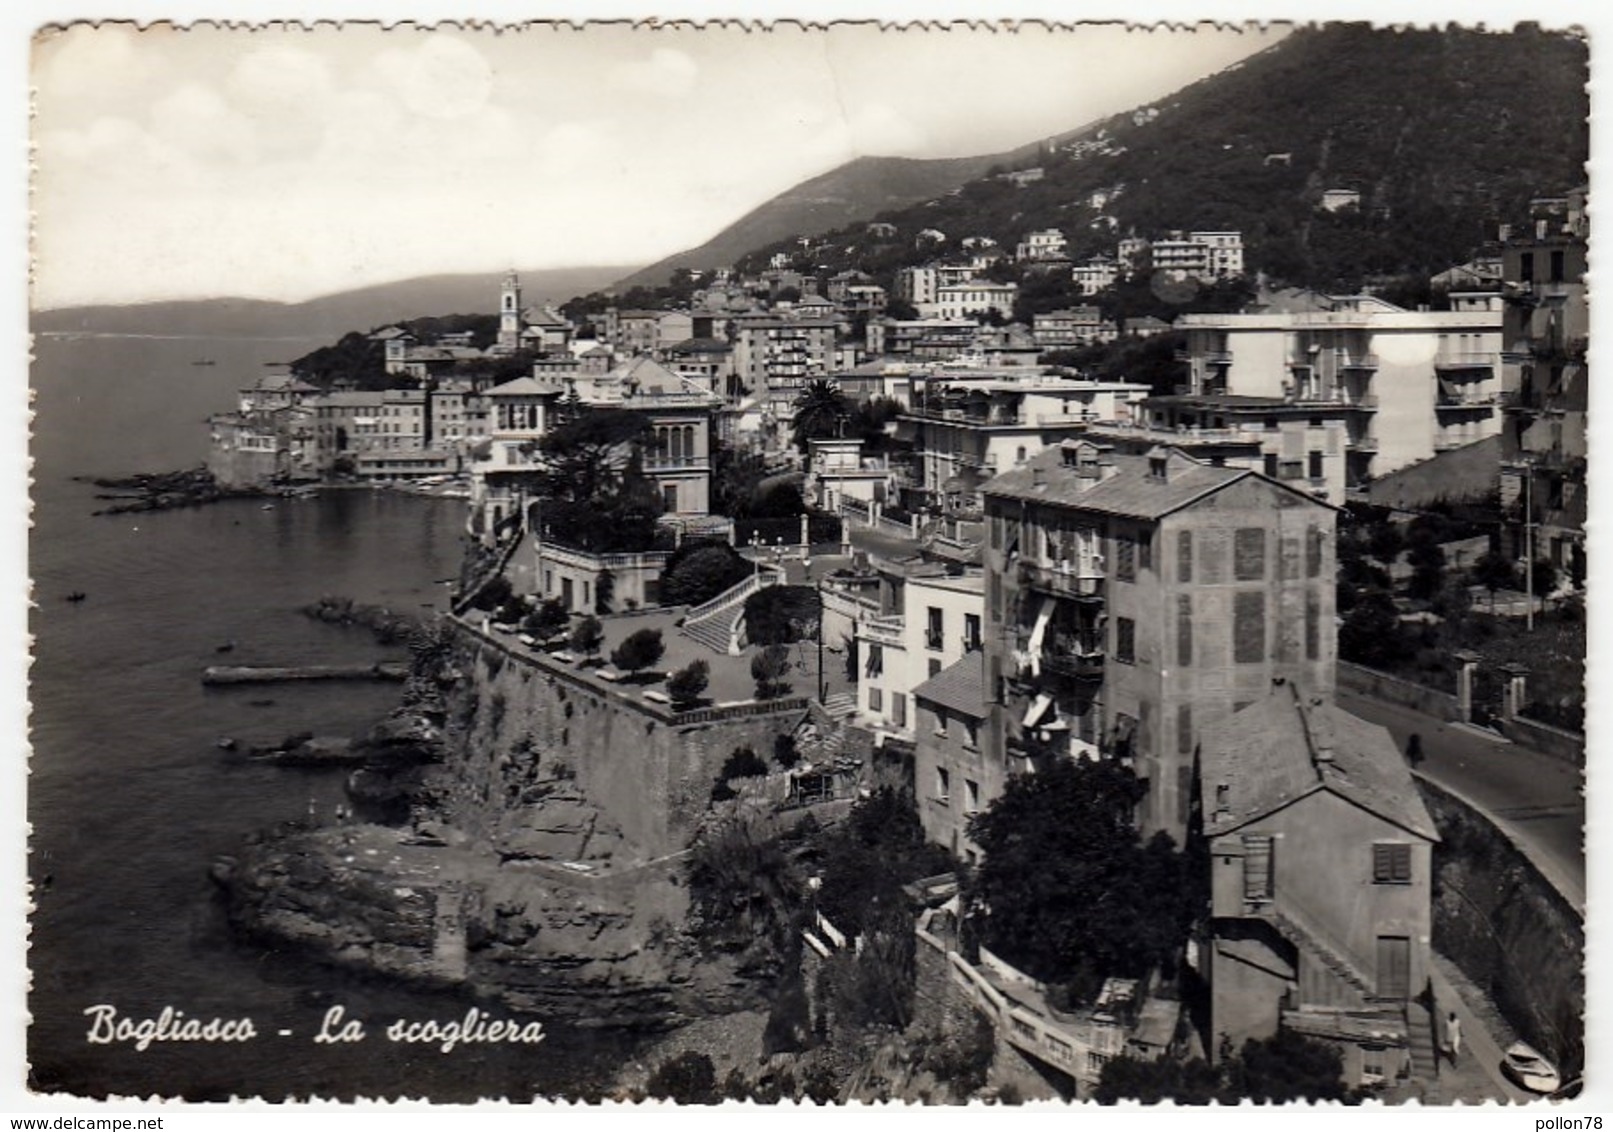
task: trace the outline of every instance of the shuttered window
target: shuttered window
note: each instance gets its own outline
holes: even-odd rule
[[[1409,844],[1379,843],[1373,845],[1373,883],[1378,884],[1410,884],[1412,879],[1411,874],[1411,848]]]
[[[1177,582],[1182,583],[1190,583],[1193,579],[1193,532],[1189,530],[1184,530],[1177,533]]]
[[[1269,901],[1272,897],[1272,874],[1273,838],[1266,835],[1243,835],[1244,855],[1244,895],[1246,901]]]
[[[1265,531],[1261,528],[1238,528],[1234,536],[1234,579],[1240,581],[1259,581],[1265,578]]]

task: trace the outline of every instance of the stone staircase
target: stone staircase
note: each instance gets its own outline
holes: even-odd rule
[[[1374,993],[1373,983],[1352,962],[1337,953],[1315,933],[1299,922],[1290,914],[1272,908],[1266,915],[1279,933],[1302,950],[1314,956],[1337,977],[1366,998]]]
[[[720,655],[738,655],[740,623],[743,619],[746,599],[761,589],[783,584],[785,577],[782,571],[768,566],[710,600],[690,610],[678,631]]]
[[[844,721],[854,717],[858,709],[855,696],[851,693],[842,692],[829,695],[823,702],[824,711],[837,721]]]
[[[1439,1070],[1434,1034],[1433,1018],[1429,1010],[1419,1002],[1407,1003],[1407,1025],[1412,1079],[1431,1083],[1436,1080]]]

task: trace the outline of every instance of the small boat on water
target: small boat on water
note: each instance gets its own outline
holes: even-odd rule
[[[82,591],[74,591],[65,596],[65,600],[71,603],[78,603],[84,601],[87,595]]]
[[[1533,1092],[1542,1094],[1554,1092],[1562,1085],[1559,1071],[1537,1051],[1520,1040],[1507,1048],[1503,1057],[1502,1068],[1504,1074],[1523,1088]]]

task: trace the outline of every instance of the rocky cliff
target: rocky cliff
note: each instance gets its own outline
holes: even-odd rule
[[[707,741],[671,734],[656,744],[640,714],[614,705],[609,693],[557,695],[555,685],[469,639],[438,632],[416,643],[414,668],[399,709],[362,743],[370,761],[349,782],[360,821],[281,829],[257,837],[214,867],[231,920],[241,931],[297,945],[334,963],[438,985],[458,986],[519,1011],[581,1024],[656,1029],[761,1003],[761,986],[740,973],[735,957],[704,954],[685,927],[689,903],[682,860],[715,772],[707,764],[726,756],[730,735]],[[744,722],[763,741],[794,718]]]

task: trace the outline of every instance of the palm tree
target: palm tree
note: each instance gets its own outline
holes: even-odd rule
[[[844,396],[836,383],[827,379],[815,379],[807,384],[798,395],[794,404],[794,422],[795,444],[805,454],[809,439],[838,435],[849,413]]]

